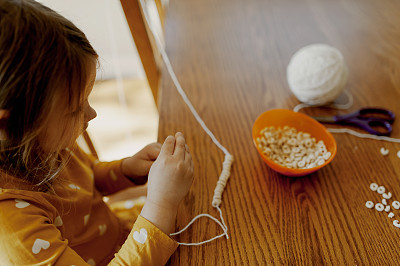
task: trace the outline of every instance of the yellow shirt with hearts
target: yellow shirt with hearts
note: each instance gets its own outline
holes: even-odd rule
[[[33,185],[21,179],[10,176],[0,172],[0,265],[29,265],[33,264],[54,265],[164,265],[179,244],[143,217],[138,217],[132,228],[128,227],[129,222],[119,219],[103,200],[104,195],[110,194],[133,185],[120,171],[121,161],[107,162],[99,162],[78,148],[71,152],[72,157],[53,184],[53,191],[41,192]],[[134,208],[128,204],[127,209]]]

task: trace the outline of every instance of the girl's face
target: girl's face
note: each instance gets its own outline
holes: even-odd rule
[[[81,135],[88,126],[88,122],[97,116],[96,112],[89,103],[88,98],[93,88],[96,76],[96,62],[92,59],[89,63],[89,70],[86,85],[78,106],[69,106],[66,95],[60,95],[53,105],[48,124],[47,125],[39,141],[43,149],[48,152],[52,152],[72,146],[75,142],[79,135]]]

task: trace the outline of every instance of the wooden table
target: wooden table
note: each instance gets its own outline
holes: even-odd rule
[[[386,187],[393,195],[392,199],[400,200],[400,159],[395,155],[400,149],[400,144],[362,139],[346,134],[334,134],[339,150],[332,163],[315,173],[301,178],[292,178],[280,175],[268,167],[259,156],[252,142],[251,131],[254,120],[264,111],[274,108],[292,108],[299,103],[289,89],[286,79],[286,68],[292,55],[300,48],[313,43],[326,43],[342,51],[349,68],[349,77],[346,88],[354,97],[353,107],[345,111],[328,111],[322,108],[300,110],[308,114],[344,113],[366,106],[383,106],[400,115],[400,1],[386,0],[268,0],[171,0],[166,23],[166,49],[180,83],[202,118],[217,138],[235,157],[231,176],[223,195],[222,209],[229,231],[229,240],[222,238],[200,246],[180,246],[169,262],[173,265],[327,265],[394,265],[400,262],[400,229],[393,226],[393,220],[400,217],[400,210],[393,210],[394,218],[388,218],[388,213],[366,208],[366,201],[380,202],[382,196],[370,190],[370,183],[375,182]],[[197,214],[206,212],[218,217],[218,212],[210,205],[224,156],[198,124],[178,94],[166,71],[164,70],[161,89],[159,140],[163,141],[167,135],[182,131],[185,135],[195,162],[195,180],[178,213],[177,227],[182,228]],[[198,242],[222,233],[222,229],[210,220],[202,218],[180,236],[180,242]],[[400,121],[394,123],[392,137],[400,138]],[[381,156],[380,147],[389,148],[389,156]]]

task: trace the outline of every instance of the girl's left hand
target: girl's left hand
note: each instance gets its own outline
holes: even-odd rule
[[[159,155],[162,145],[159,143],[153,143],[146,146],[132,157],[129,157],[123,160],[121,164],[121,169],[122,173],[130,179],[134,183],[138,185],[142,185],[146,183],[148,178],[148,175],[150,168]]]

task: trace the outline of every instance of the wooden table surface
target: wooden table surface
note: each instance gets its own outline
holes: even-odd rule
[[[221,207],[229,230],[229,240],[222,238],[200,246],[180,246],[168,262],[172,265],[322,265],[394,265],[400,262],[400,229],[393,226],[393,220],[400,218],[400,210],[392,210],[395,218],[389,218],[388,213],[366,208],[366,201],[380,202],[383,197],[369,188],[372,182],[385,186],[394,196],[388,201],[400,200],[400,159],[395,155],[400,149],[400,144],[358,138],[347,134],[334,134],[338,147],[337,155],[329,165],[310,175],[300,178],[286,177],[275,172],[262,161],[253,144],[251,134],[253,122],[264,111],[274,108],[291,109],[299,103],[289,89],[286,79],[286,68],[292,55],[299,49],[312,43],[326,43],[339,49],[343,54],[349,69],[349,76],[346,88],[354,97],[354,104],[349,110],[341,111],[320,108],[300,110],[308,114],[344,113],[366,106],[378,106],[388,108],[400,116],[400,1],[383,0],[171,0],[166,21],[166,50],[179,81],[203,120],[216,137],[233,155],[235,159],[229,181],[223,194]],[[218,217],[218,212],[210,204],[224,157],[223,152],[217,148],[195,119],[177,92],[167,72],[163,71],[160,102],[159,141],[163,141],[167,135],[180,131],[184,133],[195,162],[195,180],[178,213],[177,228],[181,229],[198,213],[208,213]],[[178,238],[181,242],[199,242],[222,233],[222,229],[209,219],[201,218]],[[400,138],[400,121],[394,123],[392,137]],[[389,148],[389,155],[381,156],[380,147]]]

